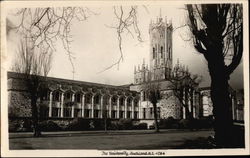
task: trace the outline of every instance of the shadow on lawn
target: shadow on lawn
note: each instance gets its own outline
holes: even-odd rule
[[[180,149],[217,149],[222,147],[216,147],[215,143],[212,140],[211,142],[211,138],[209,138],[199,137],[199,138],[192,140],[186,140],[182,145],[177,147],[176,150],[177,148]],[[244,148],[245,146],[244,140],[243,140],[237,139],[239,140],[234,141],[234,143],[231,148]]]

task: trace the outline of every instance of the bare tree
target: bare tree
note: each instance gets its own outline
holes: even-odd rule
[[[23,81],[25,86],[27,90],[27,92],[31,102],[31,110],[33,125],[34,132],[34,136],[37,137],[41,135],[41,132],[39,126],[39,111],[38,100],[43,98],[44,93],[46,89],[46,77],[48,74],[51,68],[52,54],[52,52],[46,52],[42,47],[38,50],[33,49],[33,42],[29,43],[27,39],[23,39],[25,40],[21,40],[19,50],[18,48],[17,56],[15,59],[12,69],[12,70],[16,72],[21,73],[24,75]]]
[[[213,112],[215,119],[215,124],[214,128],[215,132],[215,140],[218,146],[225,147],[229,147],[233,146],[233,124],[231,107],[231,103],[228,90],[229,86],[228,81],[232,72],[235,70],[240,63],[243,52],[243,20],[242,16],[243,8],[242,4],[203,4],[199,5],[186,5],[188,13],[189,27],[193,36],[193,42],[195,49],[203,55],[207,61],[211,80],[211,97],[213,104]]]
[[[142,84],[142,88],[145,93],[143,94],[147,96],[143,96],[148,99],[148,101],[152,104],[153,108],[154,125],[155,132],[159,132],[160,129],[159,128],[158,117],[159,119],[158,113],[157,104],[161,98],[160,91],[160,86],[159,82],[161,81],[151,81],[149,76],[149,78]]]
[[[194,106],[193,94],[194,92],[197,88],[202,79],[202,77],[197,75],[191,75],[191,73],[186,70],[187,71],[180,72],[183,74],[178,74],[178,69],[179,68],[175,69],[173,73],[175,73],[167,80],[171,82],[170,87],[173,91],[174,96],[179,100],[180,104],[184,107],[185,111],[186,118],[190,120],[194,119],[193,118],[193,108],[189,109],[189,101],[191,106]]]
[[[72,66],[73,79],[74,77],[75,69],[73,61],[74,59],[74,54],[71,50],[72,37],[71,32],[70,33],[73,20],[84,21],[92,15],[96,15],[98,14],[85,7],[60,7],[56,8],[49,7],[45,8],[22,8],[13,14],[19,19],[19,23],[11,28],[14,29],[22,35],[22,37],[26,37],[33,42],[33,47],[37,47],[37,48],[41,47],[48,52],[53,52],[56,50],[55,46],[58,39],[62,41],[61,42],[68,55],[68,58]]]

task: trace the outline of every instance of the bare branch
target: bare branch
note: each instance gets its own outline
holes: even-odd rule
[[[102,71],[98,72],[99,73],[103,72],[115,66],[118,66],[117,68],[119,69],[119,65],[123,60],[123,48],[122,50],[123,37],[124,33],[126,33],[130,35],[133,39],[135,35],[136,37],[136,38],[139,42],[143,42],[138,24],[137,16],[138,14],[137,9],[139,7],[135,6],[130,6],[128,10],[128,12],[126,8],[125,10],[123,6],[113,6],[113,11],[117,22],[116,26],[114,26],[104,25],[108,27],[116,30],[117,37],[118,43],[118,47],[120,54],[120,58],[113,64],[109,66]]]
[[[37,8],[33,9],[31,8],[27,8],[21,9],[16,12],[16,16],[20,19],[20,23],[14,28],[24,36],[27,36],[34,44],[32,49],[42,47],[48,51],[46,52],[51,52],[55,51],[55,42],[60,39],[67,54],[74,73],[75,70],[74,65],[73,59],[74,60],[73,52],[71,52],[70,46],[72,42],[72,35],[70,34],[71,28],[71,24],[73,20],[84,21],[92,15],[98,15],[94,12],[88,8],[74,7],[54,8],[48,7],[46,8]]]

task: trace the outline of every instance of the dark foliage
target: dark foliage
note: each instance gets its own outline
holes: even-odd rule
[[[160,124],[160,128],[163,129],[175,129],[179,128],[178,120],[177,120],[172,117],[168,117],[167,119],[161,120],[160,119],[160,123],[158,124]]]
[[[40,123],[40,127],[42,131],[59,131],[63,129],[58,125],[58,124],[54,122],[49,120],[50,121],[44,121]]]
[[[122,130],[129,130],[133,128],[133,123],[131,119],[119,119],[118,124],[118,128]]]
[[[133,129],[138,130],[143,130],[147,129],[147,123],[140,123],[138,124],[133,126]]]
[[[83,119],[79,118],[74,119],[70,124],[69,122],[69,125],[64,129],[66,130],[70,130],[68,131],[74,130],[72,131],[85,130],[90,130],[91,128],[90,120]]]

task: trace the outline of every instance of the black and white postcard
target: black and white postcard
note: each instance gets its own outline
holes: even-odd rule
[[[96,156],[107,157],[130,156],[179,156],[202,155],[249,155],[249,37],[248,4],[246,0],[216,2],[212,1],[172,1],[161,1],[1,1],[1,152],[2,156],[23,157],[56,156],[85,157]]]

